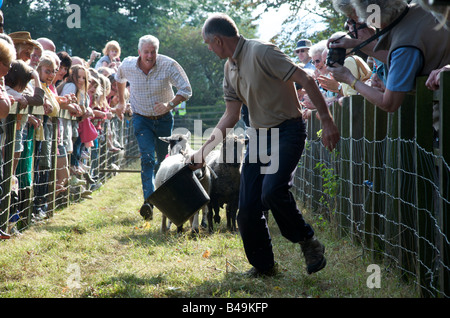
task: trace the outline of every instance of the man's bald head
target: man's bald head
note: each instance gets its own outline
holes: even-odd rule
[[[46,50],[54,52],[56,52],[56,47],[52,40],[51,40],[47,38],[40,38],[35,41],[39,42],[42,46],[44,50]]]

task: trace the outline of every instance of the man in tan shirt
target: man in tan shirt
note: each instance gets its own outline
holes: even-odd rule
[[[192,158],[193,162],[192,169],[199,169],[204,163],[204,159],[213,148],[222,141],[228,129],[233,127],[239,119],[242,104],[247,104],[249,112],[250,123],[255,139],[250,139],[250,143],[258,145],[258,153],[253,155],[250,145],[247,150],[241,173],[239,212],[237,219],[247,257],[253,268],[247,273],[252,276],[269,276],[277,273],[272,248],[271,237],[262,211],[270,209],[283,235],[292,242],[300,244],[305,257],[308,273],[317,272],[325,266],[324,247],[315,237],[313,229],[304,220],[289,189],[292,184],[293,174],[303,151],[306,133],[301,111],[294,84],[296,82],[303,86],[318,110],[323,129],[322,140],[324,145],[332,151],[339,139],[339,133],[323,98],[314,80],[310,77],[274,45],[256,40],[249,40],[241,36],[233,20],[225,14],[217,14],[210,17],[203,26],[203,38],[209,49],[222,59],[227,59],[223,84],[226,106],[225,112],[208,140]],[[261,145],[265,142],[271,159],[269,163],[262,161]],[[270,173],[262,174],[263,168],[274,164],[276,160],[277,168]]]

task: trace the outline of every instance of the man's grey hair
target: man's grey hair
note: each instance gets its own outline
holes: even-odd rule
[[[356,11],[357,16],[364,21],[368,22],[367,21],[371,14],[374,12],[368,9],[369,5],[377,5],[380,10],[380,22],[382,26],[387,26],[392,22],[404,11],[408,4],[405,0],[351,0],[351,2]]]
[[[351,5],[351,0],[332,0],[333,6],[336,12],[344,14],[347,17],[349,17],[353,15],[354,13],[354,8],[352,4]]]
[[[159,39],[152,35],[147,35],[143,36],[139,39],[138,48],[141,52],[143,45],[148,44],[150,44],[154,46],[157,52],[159,51],[159,43],[160,45]]]
[[[208,18],[205,22],[203,26],[202,32],[204,37],[210,39],[217,35],[228,37],[234,37],[239,36],[239,31],[235,23],[232,18],[225,14],[221,13],[215,13]]]

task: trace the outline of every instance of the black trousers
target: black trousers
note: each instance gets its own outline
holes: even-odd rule
[[[297,165],[303,152],[306,136],[305,123],[299,118],[285,121],[278,126],[267,130],[260,129],[256,130],[251,128],[248,132],[250,136],[246,154],[242,169],[240,187],[239,212],[237,220],[246,255],[251,265],[262,271],[269,269],[275,264],[269,229],[263,211],[270,209],[283,236],[295,244],[313,236],[314,232],[311,226],[305,222],[301,213],[290,190]],[[270,154],[270,160],[268,163],[266,154]],[[265,150],[264,144],[268,145]]]

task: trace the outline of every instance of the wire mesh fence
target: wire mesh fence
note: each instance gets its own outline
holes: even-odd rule
[[[85,199],[89,199],[92,192],[98,189],[117,172],[139,159],[139,151],[130,117],[126,117],[121,121],[116,118],[104,121],[98,133],[98,138],[90,145],[81,143],[78,165],[82,167],[82,172],[72,170],[71,159],[72,153],[64,154],[58,146],[60,142],[58,130],[60,123],[57,117],[42,117],[43,121],[42,129],[46,130],[44,139],[38,137],[39,133],[37,128],[31,124],[25,123],[22,130],[17,129],[20,120],[18,114],[13,113],[3,120],[2,145],[3,155],[1,165],[2,177],[0,181],[1,196],[0,207],[0,228],[4,234],[19,234],[29,227],[46,219],[51,218],[56,210]]]
[[[449,72],[441,76],[441,90],[433,94],[424,87],[425,78],[418,78],[416,93],[408,96],[400,109],[394,113],[384,113],[359,95],[344,99],[342,105],[336,104],[331,109],[341,133],[341,140],[333,154],[324,149],[320,140],[320,122],[313,116],[308,122],[308,137],[306,147],[295,176],[294,191],[300,201],[317,213],[323,213],[335,226],[340,236],[348,235],[354,243],[361,244],[374,261],[383,262],[388,267],[396,266],[404,279],[415,282],[423,297],[446,297],[450,296],[449,187],[449,129],[443,124],[448,121],[448,111],[450,100],[448,96]],[[432,120],[433,105],[439,112],[439,123]]]

